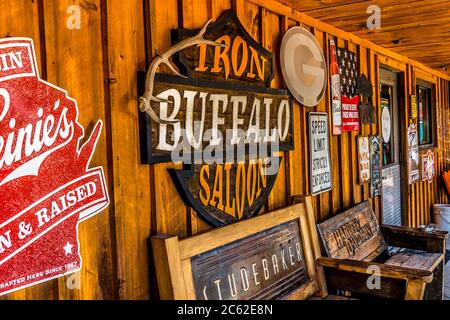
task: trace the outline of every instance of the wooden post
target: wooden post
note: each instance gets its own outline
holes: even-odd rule
[[[181,263],[178,241],[177,237],[158,236],[152,238],[152,245],[158,284],[161,300],[184,300],[187,296],[182,270],[183,270]]]
[[[422,300],[424,296],[425,291],[426,283],[425,283],[421,281],[417,281],[409,280],[407,284],[406,292],[405,296],[405,300]]]

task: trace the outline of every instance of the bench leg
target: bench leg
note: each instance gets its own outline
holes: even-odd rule
[[[409,282],[408,280],[406,291],[405,300],[423,300],[425,291],[426,283],[419,281],[410,280]]]

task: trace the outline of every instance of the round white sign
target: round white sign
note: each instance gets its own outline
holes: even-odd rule
[[[327,83],[327,66],[325,58],[321,48],[316,38],[307,30],[300,27],[293,27],[286,32],[281,45],[281,67],[284,78],[289,90],[296,100],[300,102],[303,106],[312,107],[318,105],[323,98],[326,91]]]
[[[391,116],[389,110],[389,108],[385,107],[384,107],[382,111],[382,134],[383,140],[385,143],[389,143],[391,138]]]

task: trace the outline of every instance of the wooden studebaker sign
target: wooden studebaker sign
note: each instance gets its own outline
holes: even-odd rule
[[[310,198],[308,204],[303,203],[231,225],[216,229],[203,234],[183,239],[161,235],[152,238],[153,253],[161,299],[192,300],[233,300],[304,299],[320,291],[317,279],[315,264],[316,255],[320,255],[317,237]],[[316,237],[310,236],[312,231]]]

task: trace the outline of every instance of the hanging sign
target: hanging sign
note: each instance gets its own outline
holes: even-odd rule
[[[362,75],[358,77],[357,81],[358,87],[358,93],[361,97],[361,103],[359,107],[360,114],[361,124],[372,124],[376,123],[375,118],[375,109],[372,104],[372,98],[373,94],[371,82],[367,79],[366,75],[362,74]]]
[[[321,47],[319,43],[312,33],[305,29],[300,27],[292,27],[286,33],[283,38],[281,46],[281,68],[285,82],[289,90],[298,102],[307,107],[313,107],[318,105],[324,97],[328,83],[327,78],[327,64]]]
[[[418,182],[420,178],[419,169],[419,156],[418,139],[418,135],[417,128],[416,124],[411,124],[408,129],[408,136],[409,158],[408,162],[409,170],[409,184],[412,184]]]
[[[148,116],[141,117],[143,163],[180,162],[184,163],[183,170],[173,169],[169,171],[180,195],[187,205],[195,209],[201,218],[213,226],[220,226],[255,216],[263,206],[276,180],[280,163],[279,157],[273,157],[274,152],[293,150],[292,99],[286,90],[269,89],[273,62],[272,54],[263,48],[246,32],[233,11],[226,11],[216,23],[206,26],[200,30],[177,30],[175,45],[153,61],[148,73],[146,91],[141,99],[141,110],[146,111]],[[175,59],[183,77],[154,73],[159,63],[168,63],[170,55],[179,52]]]
[[[82,265],[78,235],[78,226],[80,222],[90,218],[108,206],[109,202],[105,179],[102,168],[89,169],[91,159],[102,131],[102,121],[97,123],[86,143],[80,144],[85,136],[84,129],[78,121],[79,111],[75,100],[69,97],[66,91],[43,81],[39,77],[32,39],[18,38],[1,39],[0,52],[2,67],[0,71],[0,191],[2,198],[0,202],[0,294],[4,294],[79,271]]]
[[[411,100],[411,119],[417,119],[418,115],[418,110],[417,97],[416,95],[412,95],[410,96]]]
[[[381,170],[381,144],[379,136],[370,136],[369,140],[370,144],[370,172],[371,176],[370,191],[371,198],[381,196],[382,181]]]
[[[358,152],[359,176],[359,180],[360,184],[364,184],[369,182],[371,178],[370,171],[371,166],[370,159],[370,153],[369,138],[367,137],[359,136],[358,139]]]
[[[337,62],[337,54],[336,45],[334,40],[330,40],[330,54],[331,58],[330,69],[331,84],[332,118],[333,135],[341,135],[342,117],[342,110],[341,106],[342,104],[341,89],[341,83],[338,63]]]
[[[428,181],[430,184],[434,178],[435,174],[435,156],[433,151],[429,150],[428,150],[426,154],[422,155],[421,158],[422,181]]]
[[[310,164],[310,186],[312,195],[316,195],[331,190],[332,186],[332,181],[331,162],[329,140],[328,121],[328,117],[326,113],[309,113],[309,120]]]
[[[356,54],[346,49],[338,48],[337,53],[338,62],[340,73],[341,86],[342,104],[342,132],[359,131],[360,127],[359,115],[359,111],[358,107],[359,103],[359,98],[357,90],[357,79],[358,75],[357,66],[357,58]]]

